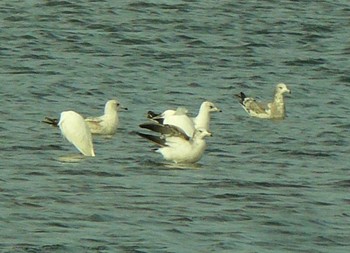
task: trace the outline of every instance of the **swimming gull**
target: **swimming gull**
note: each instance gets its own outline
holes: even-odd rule
[[[157,152],[161,153],[165,160],[172,161],[176,163],[194,163],[198,161],[202,156],[206,147],[206,143],[204,138],[212,135],[209,131],[203,128],[195,129],[194,133],[192,137],[187,136],[185,132],[181,128],[174,126],[165,124],[165,125],[160,124],[151,122],[151,123],[140,124],[140,127],[149,129],[162,135],[158,136],[137,132],[138,135],[142,137],[155,143],[160,146],[156,151]]]
[[[65,111],[60,114],[60,119],[58,125],[61,131],[62,135],[80,151],[83,155],[88,156],[95,156],[92,140],[91,132],[86,122],[83,117],[79,114],[73,111]]]
[[[85,119],[85,121],[90,129],[90,130],[92,134],[109,135],[113,135],[116,133],[119,123],[118,111],[123,110],[127,110],[127,108],[123,107],[121,107],[120,103],[116,100],[110,100],[106,102],[104,110],[104,115],[97,117],[89,117]],[[58,122],[58,120],[53,118],[45,117],[44,123],[47,123],[52,125],[57,126]]]
[[[158,122],[162,124],[166,124],[176,126],[182,129],[187,135],[192,137],[194,133],[195,129],[203,128],[209,131],[210,115],[211,112],[221,112],[221,110],[214,105],[214,103],[206,101],[201,104],[198,114],[195,118],[192,118],[187,115],[187,108],[180,107],[176,110],[167,110],[162,113],[158,115],[150,111],[148,113],[149,118]]]
[[[269,119],[284,119],[286,115],[285,110],[284,96],[282,95],[285,93],[291,93],[291,92],[284,83],[277,84],[275,89],[274,98],[272,102],[265,104],[259,103],[255,99],[251,97],[247,97],[243,92],[234,96],[239,97],[239,101],[241,105],[248,114],[253,117]]]
[[[115,134],[119,123],[118,111],[124,109],[122,110],[127,110],[127,108],[123,107],[121,107],[120,103],[116,100],[110,100],[106,103],[104,111],[104,115],[103,115],[99,117],[89,117],[85,119],[85,121],[88,125],[90,129],[92,134],[112,135]]]

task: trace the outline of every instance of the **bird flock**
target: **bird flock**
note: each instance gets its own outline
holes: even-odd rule
[[[196,117],[192,117],[188,116],[188,110],[183,107],[179,107],[175,110],[166,110],[162,113],[156,113],[149,110],[147,114],[148,122],[138,125],[149,132],[136,132],[139,136],[152,142],[158,146],[156,152],[160,153],[165,160],[177,163],[194,163],[200,160],[206,148],[206,143],[205,138],[213,136],[209,129],[211,112],[222,112],[214,103],[205,100],[201,105]],[[119,111],[128,109],[121,106],[119,102],[113,99],[106,102],[103,115],[98,117],[92,117],[84,118],[78,113],[74,111],[62,111],[59,119],[45,117],[43,122],[60,128],[62,135],[80,151],[84,156],[95,156],[92,135],[114,135],[117,131],[119,124],[118,110]],[[243,108],[250,116],[263,119],[284,119],[286,116],[284,98],[284,93],[291,93],[290,89],[283,83],[276,84],[273,100],[265,104],[258,101],[252,97],[248,97],[242,92],[235,95]]]

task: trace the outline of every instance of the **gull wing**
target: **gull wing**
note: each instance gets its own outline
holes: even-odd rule
[[[148,134],[140,133],[141,132],[136,132],[138,135],[158,145],[162,147],[165,147],[169,145],[166,145],[166,141],[165,138],[161,138],[161,137]]]
[[[244,107],[249,111],[251,111],[255,113],[255,114],[259,114],[266,113],[266,109],[268,109],[268,108],[265,104],[257,102],[255,99],[251,98],[246,98],[244,102],[243,103]]]
[[[66,111],[61,113],[60,121],[58,125],[59,125],[61,131],[63,136],[71,143],[82,153],[86,156],[95,156],[90,129],[89,129],[81,115],[73,111]]]
[[[180,137],[186,140],[189,140],[190,138],[190,137],[186,135],[186,134],[181,128],[171,125],[166,124],[164,125],[158,123],[150,122],[151,123],[146,123],[140,124],[140,127],[143,128],[148,129],[152,131],[160,133],[164,135],[176,137]]]
[[[99,133],[101,130],[101,124],[100,124],[103,120],[99,118],[86,118],[85,121],[88,126],[90,129],[92,133]]]
[[[251,97],[247,97],[243,92],[239,92],[241,93],[234,95],[239,98],[239,102],[246,112],[250,115],[256,117],[263,118],[267,118],[269,115],[269,105],[264,104],[256,101],[255,99]]]

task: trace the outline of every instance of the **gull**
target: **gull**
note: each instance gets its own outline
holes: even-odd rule
[[[141,128],[145,128],[161,134],[161,136],[158,136],[137,132],[138,135],[142,137],[155,143],[160,146],[155,152],[161,153],[165,160],[171,161],[177,163],[194,163],[200,160],[203,154],[206,147],[205,137],[213,135],[209,131],[203,128],[196,129],[192,137],[189,137],[181,128],[174,126],[165,124],[165,125],[153,122],[149,123],[145,123],[140,125]]]
[[[60,115],[60,119],[58,125],[61,131],[62,135],[80,151],[83,155],[88,156],[95,156],[92,140],[91,132],[86,122],[83,117],[79,114],[73,111],[63,111]]]
[[[89,127],[91,131],[92,134],[111,135],[115,134],[119,123],[118,110],[127,110],[127,108],[121,107],[120,103],[116,100],[110,100],[106,103],[104,111],[104,115],[103,115],[99,117],[90,117],[85,119],[85,121]]]
[[[177,110],[167,110],[162,113],[158,115],[150,111],[148,113],[148,118],[149,118],[161,124],[166,124],[175,126],[181,128],[185,132],[187,136],[193,136],[195,130],[200,128],[205,129],[209,131],[210,115],[211,112],[221,112],[221,109],[217,108],[212,102],[206,101],[201,104],[197,117],[192,118],[187,115],[187,109],[182,107],[177,108]]]
[[[127,110],[127,108],[121,107],[120,103],[116,100],[110,100],[106,102],[104,110],[104,115],[97,117],[89,117],[85,119],[85,121],[88,126],[89,127],[92,134],[109,135],[113,135],[116,133],[119,123],[118,111],[121,110]],[[58,120],[53,118],[45,117],[44,123],[47,123],[56,126],[58,125]]]
[[[284,93],[291,93],[291,92],[284,83],[277,84],[275,89],[274,98],[272,102],[266,104],[258,103],[255,99],[251,97],[247,97],[243,92],[234,96],[239,97],[239,101],[241,105],[248,114],[253,117],[268,119],[284,119],[286,115],[285,110]]]

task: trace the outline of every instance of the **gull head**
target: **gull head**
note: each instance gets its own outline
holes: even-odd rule
[[[285,93],[291,93],[291,90],[287,88],[286,84],[282,83],[280,83],[276,85],[276,93],[282,94]]]
[[[122,107],[118,101],[114,99],[112,100],[110,100],[106,102],[105,109],[105,113],[112,112],[114,112],[122,110],[128,110],[128,108],[124,107]]]
[[[212,133],[206,129],[204,128],[199,128],[195,130],[194,134],[194,138],[204,139],[206,137],[212,136]]]
[[[201,108],[201,109],[205,109],[206,111],[213,112],[222,112],[222,110],[215,106],[214,103],[207,101],[206,101],[202,103]]]

